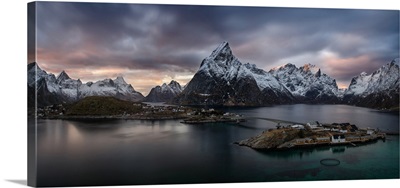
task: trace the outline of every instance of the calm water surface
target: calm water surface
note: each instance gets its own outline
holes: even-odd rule
[[[220,124],[190,125],[182,124],[177,120],[151,121],[128,120],[86,121],[56,120],[38,120],[37,130],[38,138],[38,184],[44,186],[103,185],[185,183],[279,181],[357,179],[399,178],[399,136],[389,136],[385,142],[379,141],[366,145],[355,147],[342,146],[338,147],[320,147],[313,149],[307,149],[273,152],[259,152],[246,147],[236,146],[233,142],[248,138],[260,134],[263,130],[275,127],[275,123],[262,120],[250,120],[239,125],[235,124]],[[376,112],[370,109],[341,105],[283,105],[271,107],[256,108],[224,109],[253,117],[263,117],[301,122],[306,122],[316,120],[324,123],[341,122],[349,122],[361,127],[379,128],[388,131],[399,132],[399,115]],[[341,162],[339,166],[324,166],[320,164],[320,160],[326,158],[336,158]]]

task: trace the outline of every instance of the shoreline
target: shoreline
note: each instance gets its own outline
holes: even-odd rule
[[[38,117],[38,119],[53,119],[68,120],[72,119],[79,120],[92,120],[107,119],[112,120],[110,119],[121,120],[173,120],[184,119],[188,117],[143,117],[125,116],[109,116],[105,115],[107,116],[62,116],[44,117]]]
[[[371,143],[377,142],[378,140],[382,140],[384,143],[386,139],[386,137],[380,138],[382,137],[377,137],[372,139],[364,141],[345,142],[339,143],[314,143],[299,145],[294,145],[291,147],[285,147],[265,148],[255,148],[245,144],[240,144],[240,141],[236,141],[232,143],[239,146],[244,146],[248,147],[257,151],[284,151],[296,149],[306,149],[311,148],[326,147],[345,146],[356,147],[370,144]]]

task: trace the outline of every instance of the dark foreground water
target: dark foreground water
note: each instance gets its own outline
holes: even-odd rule
[[[37,144],[38,186],[106,185],[183,183],[249,182],[260,181],[337,180],[399,178],[399,136],[388,136],[385,142],[379,141],[366,145],[355,147],[342,146],[338,147],[320,147],[313,149],[267,152],[259,152],[246,147],[237,146],[232,143],[247,138],[260,134],[263,130],[275,127],[275,123],[262,120],[252,120],[239,125],[233,124],[220,124],[190,125],[182,124],[175,120],[155,121],[123,120],[93,121],[47,120],[38,120],[37,131],[38,137]],[[339,122],[348,122],[353,123],[360,127],[372,127],[390,131],[399,131],[399,116],[395,114],[380,113],[364,108],[340,105],[283,105],[274,107],[235,109],[225,109],[250,116],[289,120],[300,122],[315,120],[326,123]],[[340,166],[324,166],[319,161],[326,158],[334,158],[340,161]],[[28,133],[33,134],[34,130]]]

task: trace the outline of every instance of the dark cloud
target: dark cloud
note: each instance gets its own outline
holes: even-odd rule
[[[43,62],[47,68],[58,71],[67,67],[72,70],[84,67],[94,70],[111,67],[132,70],[155,71],[162,76],[177,77],[181,72],[193,74],[197,70],[202,59],[210,54],[221,41],[229,41],[235,55],[244,62],[254,63],[265,70],[288,62],[298,64],[313,63],[322,68],[324,72],[344,82],[349,82],[352,77],[363,71],[369,72],[399,56],[399,11],[374,10],[325,9],[245,7],[172,5],[109,4],[105,3],[77,3],[39,2],[37,8],[37,24],[38,60]]]

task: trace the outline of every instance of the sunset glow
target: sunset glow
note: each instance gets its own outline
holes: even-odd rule
[[[361,10],[269,8],[251,7],[191,6],[116,4],[112,5],[97,3],[60,3],[42,2],[37,5],[37,62],[44,69],[56,75],[64,70],[74,79],[80,79],[84,82],[93,81],[121,76],[137,90],[146,95],[152,87],[175,80],[184,85],[188,83],[198,69],[202,60],[206,57],[223,41],[228,41],[235,55],[244,63],[252,63],[267,71],[272,68],[290,63],[300,66],[310,63],[320,67],[323,72],[336,79],[339,88],[346,88],[350,82],[351,78],[363,72],[369,73],[399,56],[399,11]],[[29,53],[33,53],[32,47]]]

